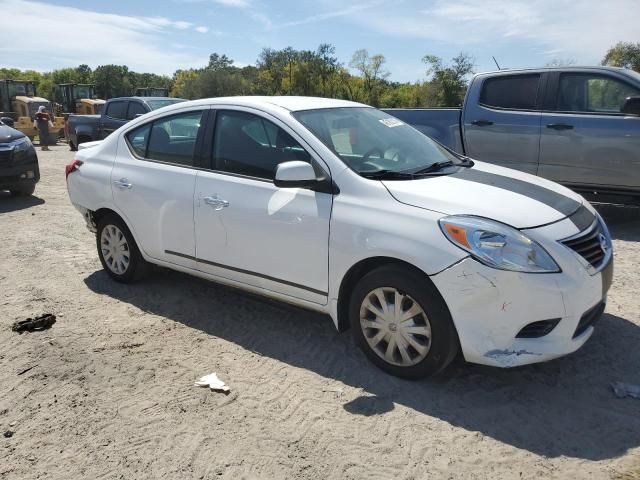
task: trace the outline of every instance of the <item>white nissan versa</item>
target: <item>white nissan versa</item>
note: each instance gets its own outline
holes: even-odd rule
[[[597,213],[581,196],[545,179],[460,157],[399,120],[373,108],[347,101],[298,97],[233,97],[184,102],[151,112],[121,127],[105,140],[84,145],[66,171],[69,196],[97,237],[97,251],[105,271],[118,282],[129,282],[139,277],[151,263],[196,275],[330,314],[338,330],[351,329],[357,343],[374,363],[391,374],[413,379],[443,370],[460,350],[468,362],[507,367],[549,360],[576,351],[592,335],[594,322],[601,316],[612,277],[612,246],[607,227]]]

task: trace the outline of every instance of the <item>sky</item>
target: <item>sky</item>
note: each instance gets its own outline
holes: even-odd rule
[[[609,47],[620,41],[640,42],[640,0],[296,0],[112,0],[108,1],[92,0],[0,0],[2,16],[2,39],[0,43],[0,66],[43,71],[86,64],[93,68],[102,64],[123,64],[136,71],[171,75],[176,69],[198,68],[207,64],[210,52],[226,53],[239,66],[254,64],[263,47],[315,50],[320,43],[333,43],[340,61],[347,66],[354,50],[365,48],[372,54],[382,53],[387,60],[386,67],[394,81],[417,81],[426,79],[425,65],[420,61],[425,54],[435,54],[447,61],[462,51],[475,58],[476,71],[495,70],[494,55],[502,68],[539,67],[555,60],[572,61],[579,65],[598,64]]]

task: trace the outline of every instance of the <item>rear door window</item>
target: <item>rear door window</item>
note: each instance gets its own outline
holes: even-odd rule
[[[107,104],[106,115],[111,118],[117,119],[126,120],[126,116],[127,104],[129,102],[123,101],[115,101]]]
[[[153,124],[150,133],[146,156],[147,158],[187,166],[194,166],[194,154],[198,133],[200,129],[203,111],[198,111],[179,114],[157,120]]]
[[[540,80],[540,74],[524,74],[522,75],[498,76],[484,81],[480,98],[480,103],[486,106],[506,109],[529,110],[535,110],[537,107],[537,102]]]

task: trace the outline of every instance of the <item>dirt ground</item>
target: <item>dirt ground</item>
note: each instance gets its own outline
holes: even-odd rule
[[[615,277],[606,312],[589,342],[574,355],[544,364],[505,370],[456,363],[443,378],[413,383],[390,377],[373,367],[353,345],[349,334],[337,334],[329,318],[160,268],[142,283],[128,286],[112,283],[99,265],[94,238],[67,198],[63,167],[74,155],[61,145],[40,154],[42,179],[32,198],[19,199],[0,192],[0,433],[13,432],[11,437],[0,436],[0,479],[254,479],[428,479],[640,478],[640,399],[616,399],[609,386],[614,381],[640,384],[640,208],[601,207],[614,235]],[[49,311],[59,318],[50,330],[19,335],[9,329],[14,321]],[[195,378],[215,371],[232,388],[229,396],[193,386]]]

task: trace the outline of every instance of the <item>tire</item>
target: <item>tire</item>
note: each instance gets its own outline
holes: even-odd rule
[[[71,151],[77,151],[77,148],[72,141],[69,141],[70,152]]]
[[[10,192],[13,196],[32,196],[35,190],[35,184],[32,184],[32,185],[21,187],[15,189],[11,189]]]
[[[375,365],[392,375],[407,379],[417,379],[432,376],[444,370],[456,356],[459,350],[459,340],[446,303],[436,288],[425,275],[401,265],[387,265],[374,270],[367,274],[358,282],[351,295],[349,306],[349,320],[355,342]],[[400,319],[395,314],[396,302],[400,305]],[[383,300],[388,308],[382,307]]]
[[[113,214],[107,214],[98,221],[96,239],[97,248],[100,261],[104,269],[115,281],[123,283],[131,283],[144,277],[148,270],[149,265],[142,256],[132,234],[121,218]],[[125,244],[121,244],[124,239]]]

